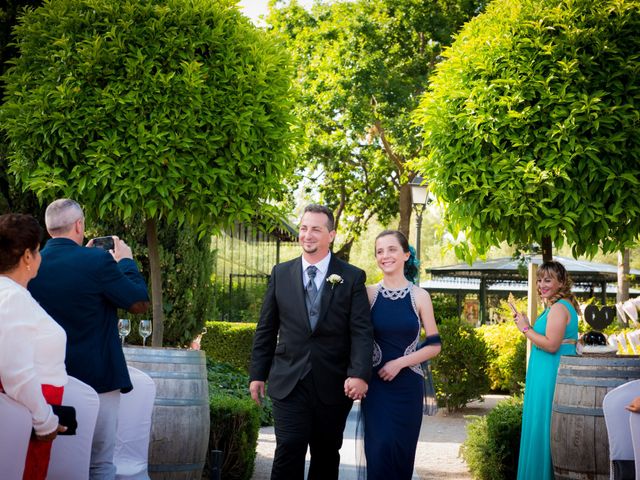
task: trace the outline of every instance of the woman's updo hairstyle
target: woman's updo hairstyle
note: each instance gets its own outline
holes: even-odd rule
[[[403,233],[397,230],[384,230],[376,237],[376,241],[382,237],[392,235],[397,239],[405,253],[410,253],[410,257],[405,261],[404,268],[404,273],[406,279],[415,284],[417,282],[420,262],[416,257],[416,252],[414,248],[410,246],[406,237]]]
[[[19,214],[5,214],[0,216],[0,273],[6,273],[12,271],[18,264],[26,249],[34,252],[39,247],[42,236],[42,229],[35,218],[31,215]]]

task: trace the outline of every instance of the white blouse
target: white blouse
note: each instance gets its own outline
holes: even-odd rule
[[[41,388],[42,383],[57,386],[63,386],[68,382],[65,366],[66,332],[45,311],[32,297],[28,290],[4,275],[0,275],[0,381],[6,394],[29,409],[32,415],[34,428],[37,434],[45,435],[54,431],[58,425],[58,420],[45,400]]]

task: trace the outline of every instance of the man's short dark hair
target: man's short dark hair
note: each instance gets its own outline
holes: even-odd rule
[[[303,214],[308,212],[315,213],[320,213],[325,214],[328,218],[327,225],[328,231],[333,231],[335,228],[335,222],[333,212],[327,207],[323,205],[317,204],[310,204],[305,207]]]

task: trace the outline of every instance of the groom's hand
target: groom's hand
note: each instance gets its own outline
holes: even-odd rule
[[[260,406],[262,400],[265,396],[265,381],[251,381],[249,386],[251,397],[258,406]]]
[[[345,395],[354,400],[360,400],[364,398],[368,389],[367,383],[363,379],[352,377],[350,377],[345,380],[344,387]]]

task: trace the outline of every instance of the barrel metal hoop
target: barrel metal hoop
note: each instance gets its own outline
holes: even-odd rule
[[[208,398],[198,399],[186,399],[164,398],[159,398],[157,397],[154,402],[154,405],[159,406],[197,406],[208,405]]]
[[[582,415],[598,417],[604,417],[603,408],[584,407],[576,406],[570,406],[558,405],[554,404],[552,408],[554,412],[565,414],[576,415]]]
[[[628,379],[594,379],[582,378],[578,379],[567,377],[558,377],[556,383],[559,384],[585,386],[608,387],[616,387],[628,382]]]
[[[148,472],[183,472],[201,470],[205,467],[205,463],[195,463],[191,464],[148,464]]]
[[[584,370],[569,368],[560,368],[558,374],[560,376],[592,377],[618,377],[632,379],[640,378],[640,367],[632,370],[613,370],[609,369],[593,370]]]
[[[561,365],[588,366],[594,366],[598,367],[609,366],[624,366],[635,367],[640,366],[640,358],[595,357],[573,356],[561,356]]]
[[[180,379],[191,380],[199,380],[204,381],[205,379],[202,372],[194,373],[187,372],[183,372],[149,371],[145,370],[144,372],[152,378]]]
[[[180,357],[170,356],[148,355],[143,355],[127,354],[126,358],[128,362],[149,363],[158,363],[165,364],[206,365],[206,360],[202,357]]]

